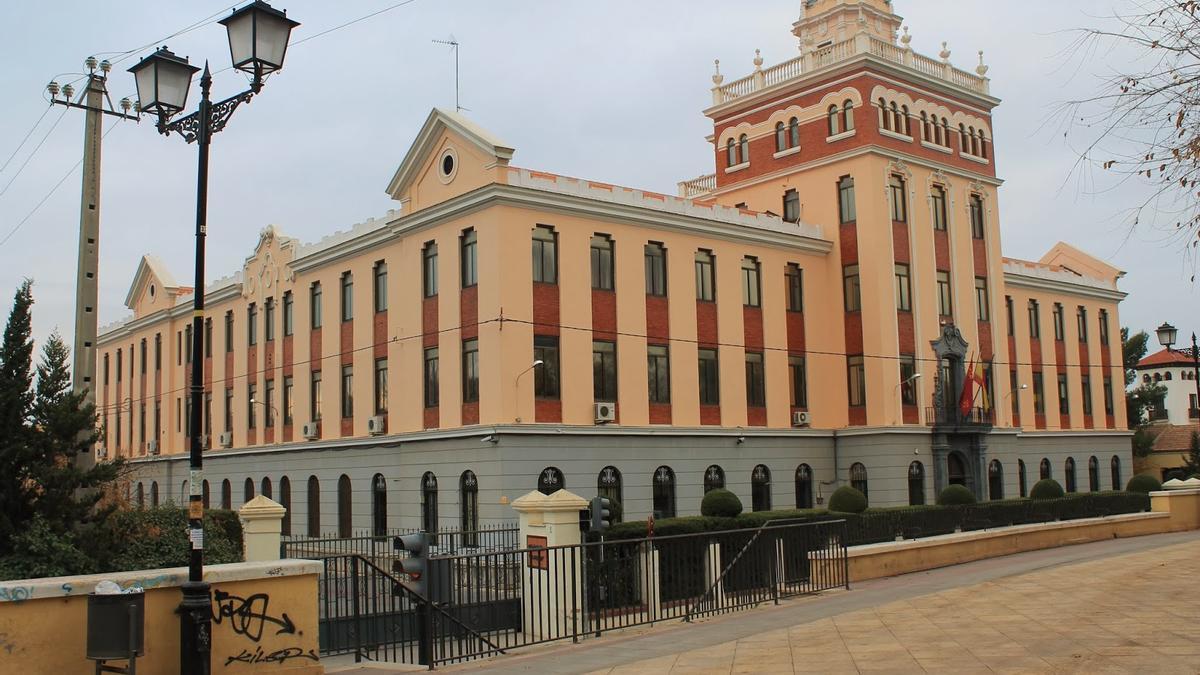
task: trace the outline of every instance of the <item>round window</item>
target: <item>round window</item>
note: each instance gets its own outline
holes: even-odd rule
[[[453,174],[455,162],[453,155],[447,153],[443,158],[441,168],[444,176],[449,176]]]

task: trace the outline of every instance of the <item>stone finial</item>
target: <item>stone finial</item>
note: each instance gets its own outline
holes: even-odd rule
[[[981,50],[978,52],[979,56],[979,64],[975,69],[977,73],[980,77],[984,77],[990,68],[985,64],[984,65],[983,56],[984,52]]]
[[[719,59],[714,59],[715,72],[712,77],[712,81],[714,85],[719,86],[722,84],[724,77],[720,72],[719,67]]]
[[[902,27],[903,35],[898,39],[905,49],[911,49],[911,44],[912,37],[909,33],[909,29],[906,25]]]
[[[761,71],[764,60],[761,56],[761,53],[759,49],[755,49],[755,57],[753,61],[756,71]]]
[[[948,47],[948,43],[944,41],[942,44],[942,50],[938,53],[943,62],[948,63],[951,53]]]

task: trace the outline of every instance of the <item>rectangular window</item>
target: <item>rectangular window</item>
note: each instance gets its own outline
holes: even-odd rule
[[[475,402],[479,400],[479,366],[478,339],[469,339],[462,342],[462,398],[464,403]]]
[[[803,273],[799,265],[793,263],[786,265],[785,272],[786,291],[787,297],[787,307],[788,311],[799,312],[803,312],[804,308],[803,299]]]
[[[800,220],[800,203],[798,191],[794,189],[789,189],[785,191],[783,198],[783,221],[797,224]]]
[[[477,259],[477,233],[472,227],[464,230],[460,238],[460,251],[461,283],[463,289],[474,286],[478,284]]]
[[[699,391],[701,405],[719,405],[719,390],[718,356],[716,349],[698,349]]]
[[[177,355],[177,365],[182,365],[183,350],[182,341],[182,331],[177,331],[177,347],[176,351]],[[118,360],[118,382],[121,368]]]
[[[232,432],[233,408],[234,403],[233,400],[233,388],[228,386],[225,390],[224,425],[224,431],[228,432]]]
[[[1040,320],[1039,303],[1035,300],[1030,300],[1028,304],[1030,335],[1031,338],[1040,338]]]
[[[856,214],[854,184],[853,178],[849,176],[842,176],[838,182],[839,221],[843,224],[856,222]]]
[[[1088,332],[1087,311],[1084,306],[1078,306],[1077,311],[1077,318],[1079,342],[1084,343],[1088,342]]]
[[[1043,375],[1041,372],[1034,372],[1032,375],[1032,380],[1034,400],[1034,410],[1036,414],[1045,414],[1045,401]]]
[[[557,336],[534,335],[534,361],[542,361],[541,365],[534,367],[535,397],[546,399],[556,399],[560,396],[559,379],[559,342]]]
[[[895,280],[896,308],[901,311],[911,311],[911,284],[910,273],[908,264],[897,263],[894,267],[895,271]]]
[[[145,375],[147,371],[148,341],[146,338],[142,338],[139,344],[140,352],[140,374]]]
[[[790,399],[790,403],[792,407],[799,407],[803,408],[807,407],[807,392],[806,359],[802,356],[789,356],[788,361],[789,369]]]
[[[667,288],[666,281],[667,277],[666,268],[665,249],[661,243],[651,242],[644,246],[644,260],[647,295],[665,297]]]
[[[205,358],[211,358],[212,354],[213,333],[212,328],[212,318],[206,318],[204,322],[204,354]]]
[[[1110,415],[1114,414],[1114,402],[1112,381],[1110,377],[1103,377],[1103,390],[1105,414]]]
[[[231,310],[226,312],[225,317],[225,353],[233,353],[234,331],[234,320],[233,311]]]
[[[844,301],[845,311],[861,311],[861,294],[859,273],[859,269],[858,265],[846,265],[843,270],[843,279]]]
[[[105,353],[103,360],[103,383],[105,387],[109,384],[110,370],[110,357],[108,353]]]
[[[310,327],[313,329],[318,329],[322,327],[322,288],[320,282],[314,282],[310,288],[310,306],[311,310],[310,319]]]
[[[765,407],[765,378],[763,353],[747,352],[745,356],[745,365],[747,400],[747,405],[751,407]]]
[[[931,198],[933,213],[933,226],[935,230],[943,231],[947,231],[947,215],[946,194],[944,189],[940,186],[933,186],[931,193]]]
[[[1081,375],[1082,410],[1084,415],[1092,415],[1093,411],[1091,390],[1090,377],[1089,375]]]
[[[614,256],[613,241],[608,235],[596,234],[590,239],[590,255],[591,285],[593,290],[606,290],[610,291],[614,289]]]
[[[847,366],[849,401],[849,406],[865,406],[866,402],[866,392],[864,360],[863,356],[851,356],[847,358]]]
[[[375,359],[374,366],[374,409],[376,415],[382,415],[387,413],[388,409],[388,360],[385,358]]]
[[[118,349],[116,352],[116,382],[119,383],[122,381],[122,350]]]
[[[256,426],[256,420],[257,390],[256,384],[252,383],[248,383],[247,388],[247,429],[254,429]]]
[[[422,279],[423,297],[435,297],[438,293],[438,254],[436,242],[430,241],[425,244],[422,253]]]
[[[617,376],[616,343],[609,341],[593,341],[593,390],[594,400],[598,402],[615,402],[617,398]]]
[[[247,343],[250,347],[256,345],[258,340],[257,323],[257,307],[255,303],[250,303],[247,309]],[[185,338],[190,348],[190,329],[188,334]],[[190,362],[190,350],[187,357]]]
[[[539,225],[533,229],[532,246],[533,281],[537,283],[557,284],[557,243],[556,234],[551,226]]]
[[[321,412],[323,407],[322,396],[322,373],[319,369],[311,372],[310,385],[310,413],[311,421],[316,422],[321,419]]]
[[[990,321],[990,307],[988,295],[987,280],[985,277],[975,277],[975,290],[977,310],[977,316],[979,321]]]
[[[154,402],[153,415],[153,427],[154,439],[159,439],[161,436],[161,407],[160,402],[157,398]]]
[[[431,347],[424,350],[423,367],[424,397],[424,406],[428,408],[439,406],[439,351],[437,347]]]
[[[1058,374],[1057,378],[1058,390],[1059,410],[1060,414],[1069,414],[1069,392],[1067,378],[1066,374]]]
[[[969,209],[972,237],[976,239],[983,239],[985,230],[984,225],[983,203],[980,195],[972,194],[969,199]]]
[[[1014,415],[1020,415],[1020,391],[1018,381],[1017,369],[1010,369],[1010,392],[1009,397],[1012,402],[1012,410]]]
[[[291,291],[286,291],[283,296],[283,334],[285,337],[294,335],[294,306],[293,295]]]
[[[1063,306],[1059,303],[1055,303],[1052,312],[1052,317],[1054,332],[1054,339],[1057,341],[1063,341],[1065,338],[1065,331]]]
[[[950,278],[950,272],[940,270],[936,272],[936,280],[938,300],[938,307],[939,315],[944,316],[951,316],[953,312]]]
[[[711,251],[701,249],[696,252],[695,259],[696,299],[702,301],[715,301],[715,270],[714,257]]]
[[[670,403],[670,385],[669,348],[665,345],[648,345],[647,349],[648,357],[648,371],[649,401],[653,403],[666,404]]]
[[[294,419],[294,376],[288,375],[283,378],[283,405],[282,407],[283,421],[284,426],[292,426]]]
[[[388,273],[387,263],[381,260],[376,262],[373,268],[373,300],[374,310],[376,313],[388,311],[387,277]]]
[[[743,305],[750,307],[761,307],[761,301],[760,264],[756,258],[751,256],[747,256],[742,259],[741,271],[743,298]]]
[[[1099,334],[1101,345],[1109,345],[1109,335],[1108,314],[1106,310],[1102,309],[1099,312]]]
[[[273,341],[275,337],[274,317],[275,313],[275,306],[273,298],[267,298],[264,303],[265,337],[266,341]]]
[[[1014,304],[1013,300],[1011,296],[1005,296],[1005,305],[1007,325],[1007,336],[1015,336],[1015,327]]]
[[[902,177],[892,174],[889,180],[889,189],[891,213],[891,219],[895,222],[906,222],[907,218],[905,182]]]
[[[912,355],[902,355],[899,357],[900,377],[900,391],[901,403],[904,405],[916,405],[917,401],[916,390],[916,370],[915,357]]]
[[[351,272],[347,271],[342,274],[340,281],[341,321],[344,322],[353,321],[353,276]]]
[[[265,422],[266,428],[273,428],[275,423],[273,405],[274,407],[274,397],[275,383],[273,379],[266,379],[264,383],[264,398],[263,403]]]
[[[192,327],[190,324],[184,327],[184,341],[185,363],[192,363],[193,340],[192,335]],[[131,377],[134,363],[133,362],[134,357],[132,344],[129,351],[130,355]]]
[[[353,394],[353,365],[343,365],[341,368],[341,381],[340,400],[341,416],[343,419],[352,418],[354,413]]]

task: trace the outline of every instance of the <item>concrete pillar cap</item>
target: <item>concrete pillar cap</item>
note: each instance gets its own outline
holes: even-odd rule
[[[589,502],[585,499],[566,490],[559,490],[549,495],[545,495],[539,491],[534,490],[514,500],[511,505],[517,512],[546,512],[577,511],[588,506]]]
[[[258,495],[241,507],[238,512],[241,520],[276,519],[282,519],[287,510],[286,508],[274,501],[262,495]]]

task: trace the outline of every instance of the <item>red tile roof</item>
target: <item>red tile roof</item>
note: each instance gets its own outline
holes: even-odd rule
[[[1138,362],[1136,368],[1146,368],[1171,365],[1189,365],[1193,364],[1192,351],[1190,347],[1178,350],[1171,350],[1163,349],[1149,356],[1145,357]]]
[[[1156,435],[1152,447],[1154,452],[1170,452],[1187,453],[1190,446],[1191,435],[1200,431],[1200,425],[1194,424],[1179,425],[1161,424],[1155,424],[1147,428],[1149,432]]]

